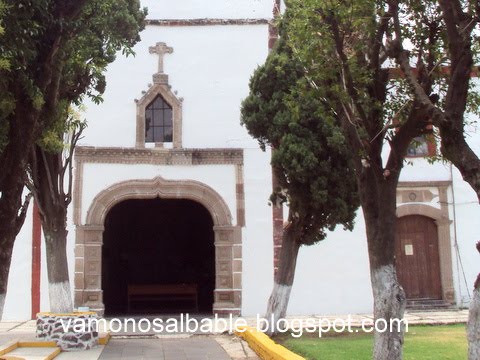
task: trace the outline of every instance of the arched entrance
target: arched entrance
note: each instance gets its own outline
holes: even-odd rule
[[[397,219],[396,244],[396,265],[398,278],[405,291],[407,299],[442,300],[442,293],[439,252],[438,235],[437,227],[433,219],[419,215],[409,215]]]
[[[102,266],[102,286],[106,315],[142,313],[171,313],[182,312],[211,314],[213,309],[213,294],[215,286],[215,255],[213,223],[210,213],[204,206],[195,201],[180,199],[137,199],[124,201],[111,208],[105,220],[105,229],[103,237]],[[138,294],[130,294],[133,290]]]
[[[440,199],[442,202],[441,208],[437,208],[426,204],[402,204],[397,209],[397,237],[396,246],[397,268],[399,267],[399,262],[398,258],[402,256],[413,256],[400,253],[411,252],[410,246],[405,247],[408,243],[404,242],[402,247],[398,236],[402,232],[406,234],[415,232],[405,224],[401,224],[403,218],[407,218],[411,216],[419,216],[423,218],[427,218],[427,221],[436,228],[438,249],[438,255],[441,289],[441,300],[450,304],[455,304],[455,294],[453,282],[452,249],[450,235],[451,230],[450,226],[452,222],[449,218],[448,206],[443,205],[447,202],[446,191],[446,186],[440,190]],[[427,263],[431,260],[429,256]],[[407,298],[410,296],[407,292]],[[412,191],[408,190],[409,194]],[[405,239],[408,236],[404,235]],[[403,270],[396,270],[401,272]]]
[[[92,309],[102,314],[105,308],[103,297],[102,283],[103,235],[107,216],[116,205],[128,200],[145,200],[152,199],[175,200],[189,200],[199,204],[207,210],[213,223],[214,243],[215,283],[213,306],[213,312],[222,315],[231,314],[240,316],[241,306],[241,293],[242,289],[241,276],[242,262],[241,227],[233,225],[230,210],[220,195],[208,186],[200,182],[188,180],[180,181],[170,181],[159,177],[149,180],[133,180],[121,182],[111,186],[99,193],[93,200],[87,213],[84,225],[77,225],[76,230],[75,261],[75,306],[88,306]]]

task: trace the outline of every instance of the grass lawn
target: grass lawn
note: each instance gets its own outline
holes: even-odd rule
[[[458,360],[467,358],[467,346],[465,324],[457,324],[455,325],[425,326],[409,326],[409,332],[405,335],[404,354],[404,360]],[[328,333],[319,338],[311,334],[306,334],[297,339],[287,335],[277,337],[273,339],[296,353],[301,355],[310,360],[370,360],[372,355],[373,335],[363,333],[343,334],[332,334]]]

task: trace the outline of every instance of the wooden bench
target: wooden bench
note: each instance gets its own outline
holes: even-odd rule
[[[147,284],[149,285],[128,284],[128,311],[131,311],[133,303],[151,303],[163,301],[167,301],[171,302],[176,301],[187,302],[193,305],[195,312],[198,312],[198,295],[197,284]]]

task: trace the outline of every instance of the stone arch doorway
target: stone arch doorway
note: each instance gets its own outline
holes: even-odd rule
[[[141,313],[194,313],[211,314],[213,309],[213,293],[215,286],[215,257],[213,221],[209,212],[204,206],[192,200],[154,198],[156,199],[136,199],[126,200],[112,207],[106,217],[102,253],[102,286],[105,309],[105,315],[119,315]],[[138,291],[151,292],[142,294]]]
[[[432,299],[443,300],[452,304],[456,303],[454,290],[450,232],[451,221],[448,215],[448,209],[438,209],[428,205],[414,204],[405,204],[397,208],[396,245],[396,262],[399,281],[406,290],[407,299]]]
[[[222,315],[232,314],[240,316],[241,308],[241,273],[242,263],[241,228],[232,224],[232,217],[229,209],[222,197],[210,187],[200,182],[187,180],[181,181],[171,181],[159,177],[149,180],[131,180],[118,183],[105,189],[96,196],[89,208],[84,225],[77,225],[76,230],[75,261],[75,306],[87,306],[103,315],[105,309],[102,286],[102,257],[103,235],[105,228],[105,220],[110,210],[116,205],[126,200],[145,199],[177,199],[194,201],[202,205],[210,214],[213,224],[214,241],[215,283],[213,306],[213,312]]]

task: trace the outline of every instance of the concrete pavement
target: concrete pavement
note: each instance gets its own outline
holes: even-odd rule
[[[158,339],[136,339],[132,338],[128,339],[112,339],[106,347],[99,358],[101,360],[145,359],[160,360],[230,360],[231,358],[223,348],[213,338],[206,336],[195,336],[187,338],[177,339],[162,338]]]
[[[78,352],[62,353],[55,358],[61,360],[87,360],[107,359],[132,360],[136,359],[177,360],[234,360],[259,359],[245,342],[232,335],[224,334],[196,335],[188,334],[167,335],[149,334],[143,336],[127,336],[118,333],[108,344],[88,351]],[[468,310],[448,310],[446,311],[407,311],[405,317],[410,325],[419,324],[441,324],[466,323],[468,316]],[[0,322],[0,345],[7,343],[15,339],[25,340],[35,340],[35,320],[22,322],[8,321]],[[288,317],[288,322],[298,329],[299,324],[305,326],[314,319],[333,322],[338,319],[349,320],[352,326],[358,326],[363,322],[373,321],[373,316],[369,314],[349,315],[320,315]],[[24,347],[23,351],[31,354],[25,360],[42,358],[31,355],[36,350]],[[245,318],[248,325],[255,327],[257,323],[257,318]]]
[[[255,360],[259,359],[244,341],[233,335],[226,334],[204,335],[192,335],[180,334],[178,335],[161,335],[131,336],[117,335],[105,346],[100,346],[91,350],[79,352],[62,352],[54,359],[63,360],[87,360],[108,359],[129,360],[146,359],[167,360],[171,359],[180,360]],[[28,321],[6,321],[0,322],[0,346],[16,340],[23,341],[35,341],[36,320]],[[19,348],[8,354],[21,357],[27,360],[37,360],[44,359],[49,352],[46,348]]]

